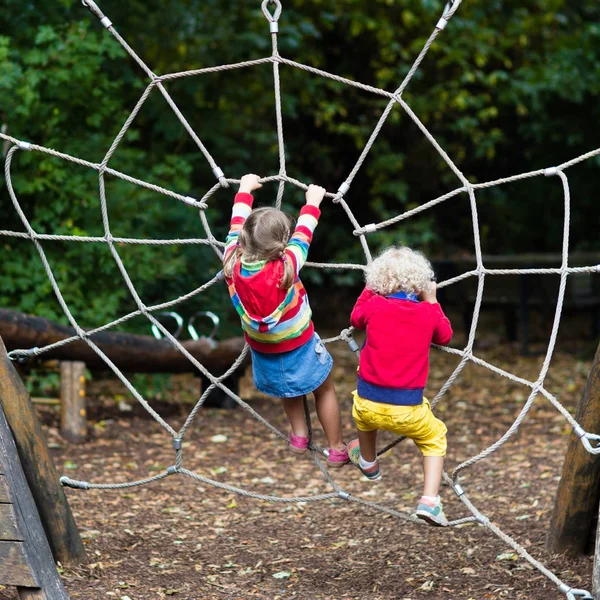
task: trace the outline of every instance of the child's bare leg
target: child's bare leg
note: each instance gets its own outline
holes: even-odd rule
[[[314,391],[316,407],[318,417],[328,441],[329,447],[339,451],[343,451],[345,446],[342,440],[341,425],[341,417],[336,394],[331,375],[329,375],[325,381]]]
[[[416,513],[416,516],[426,521],[429,525],[440,526],[448,526],[448,521],[443,510],[439,495],[439,491],[443,469],[444,458],[441,456],[423,456],[424,483],[424,488],[423,495],[419,501]]]
[[[308,437],[308,427],[306,421],[304,407],[303,396],[298,397],[288,398],[281,398],[281,402],[292,429],[292,433],[297,436]]]
[[[361,458],[365,461],[371,463],[375,461],[377,457],[376,450],[377,430],[365,431],[358,430],[358,435]]]
[[[424,488],[423,495],[429,497],[438,497],[443,469],[444,457],[440,456],[424,456],[423,459],[424,483]],[[361,453],[362,451],[362,442],[361,444]]]

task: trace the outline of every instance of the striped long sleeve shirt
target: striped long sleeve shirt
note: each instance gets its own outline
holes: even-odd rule
[[[314,328],[311,318],[312,314],[305,289],[299,277],[299,273],[306,260],[310,243],[320,215],[320,208],[306,204],[301,210],[295,229],[284,251],[282,259],[249,263],[242,258],[235,265],[232,277],[226,279],[231,300],[240,317],[246,340],[252,349],[265,353],[287,352],[300,347],[312,337]],[[236,249],[240,232],[252,209],[253,199],[252,194],[238,193],[234,202],[229,233],[226,240],[224,259]],[[284,270],[284,261],[290,261],[294,268],[295,281],[290,289],[283,289],[279,286]]]

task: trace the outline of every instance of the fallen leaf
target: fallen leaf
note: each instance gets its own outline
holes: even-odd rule
[[[274,573],[272,576],[273,578],[278,579],[282,579],[291,577],[291,572],[287,571],[279,571],[281,572]]]
[[[496,556],[497,561],[498,560],[518,560],[519,556],[516,552],[505,552]]]
[[[258,480],[262,483],[269,484],[274,484],[275,482],[276,481],[272,478],[268,476]]]

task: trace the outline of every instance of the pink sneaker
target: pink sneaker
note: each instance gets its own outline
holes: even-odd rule
[[[329,448],[328,455],[326,463],[331,468],[340,468],[349,461],[349,458],[347,448],[342,451],[337,450],[333,448]]]
[[[289,435],[289,443],[290,449],[293,453],[298,454],[304,454],[308,447],[309,442],[309,438],[302,436],[298,436],[290,432]]]

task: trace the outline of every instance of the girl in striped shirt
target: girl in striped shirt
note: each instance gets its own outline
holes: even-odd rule
[[[342,441],[340,412],[331,375],[333,360],[315,332],[306,291],[299,277],[299,272],[306,260],[309,246],[318,220],[325,189],[311,184],[306,193],[306,204],[301,210],[295,229],[290,236],[292,222],[289,216],[274,208],[264,207],[252,210],[253,200],[252,192],[262,187],[256,174],[243,175],[234,202],[230,229],[226,242],[223,270],[233,304],[240,317],[243,331],[251,352],[255,387],[263,393],[280,398],[291,427],[289,442],[292,453],[303,454],[309,445],[309,434],[304,414],[303,398],[310,392],[314,393],[317,413],[329,445],[327,464],[331,467],[340,467],[348,461],[346,446]]]

